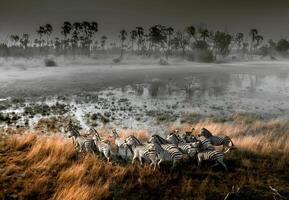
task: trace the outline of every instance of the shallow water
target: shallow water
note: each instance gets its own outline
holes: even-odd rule
[[[1,97],[5,98],[12,96],[29,98],[28,101],[52,105],[56,103],[59,95],[66,97],[65,103],[74,108],[68,115],[72,114],[79,120],[82,127],[87,127],[87,120],[84,115],[96,113],[108,113],[112,119],[108,124],[97,124],[100,126],[121,127],[133,129],[148,129],[152,132],[163,132],[165,123],[160,123],[148,113],[166,114],[176,118],[173,123],[179,124],[179,118],[182,114],[194,112],[204,115],[213,115],[224,116],[234,113],[255,113],[262,116],[279,117],[288,117],[289,113],[289,67],[287,62],[276,62],[266,63],[254,62],[256,63],[212,64],[205,64],[187,63],[182,65],[160,66],[82,66],[52,68],[46,73],[40,68],[27,69],[23,78],[18,70],[9,69],[6,73],[14,76],[5,77],[2,73],[0,82],[4,82],[0,85]],[[41,76],[37,79],[37,70],[41,70]],[[21,109],[12,107],[7,112]]]

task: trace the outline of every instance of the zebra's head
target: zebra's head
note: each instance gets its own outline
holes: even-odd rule
[[[208,138],[212,136],[211,132],[206,129],[207,128],[202,128],[200,134],[200,135],[205,137]]]
[[[179,138],[176,134],[172,133],[168,135],[166,139],[168,141],[171,143],[176,144],[174,145],[179,145],[177,144],[181,141],[180,140]]]
[[[117,133],[116,129],[113,129],[112,132],[112,136],[114,139],[119,137],[118,133]]]
[[[70,120],[66,127],[64,129],[67,134],[68,132],[68,136],[69,138],[73,137],[76,137],[80,135],[79,131],[78,131],[76,126],[73,125],[71,120]]]
[[[92,126],[90,129],[90,133],[93,135],[92,139],[98,141],[102,140],[101,139],[98,132],[96,130],[96,128],[95,130]]]

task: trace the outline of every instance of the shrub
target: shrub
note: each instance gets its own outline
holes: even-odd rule
[[[44,63],[46,67],[53,67],[57,66],[57,65],[56,61],[52,60],[54,59],[48,58],[44,60]]]

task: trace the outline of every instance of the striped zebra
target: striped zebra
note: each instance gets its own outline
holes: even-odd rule
[[[200,135],[204,136],[205,137],[210,141],[212,145],[216,146],[220,146],[223,145],[223,152],[226,153],[235,147],[230,137],[228,136],[214,136],[211,132],[204,128],[202,128],[201,131]]]
[[[174,144],[179,147],[182,151],[183,152],[188,155],[188,156],[192,158],[195,157],[195,156],[197,152],[198,147],[199,149],[199,142],[190,142],[186,143],[183,139],[182,141],[179,136],[173,133],[169,134],[166,139],[173,144]]]
[[[173,163],[171,170],[175,168],[177,163],[182,159],[183,159],[184,155],[176,145],[172,144],[171,145],[168,141],[161,137],[157,135],[152,135],[150,139],[149,138],[149,143],[152,143],[158,155],[159,161],[158,160],[158,165],[160,168],[160,164],[164,161],[172,161]]]
[[[197,136],[197,140],[198,140],[200,145],[200,149],[203,151],[210,150],[210,151],[215,150],[215,148],[207,138],[203,136],[199,136],[198,138]]]
[[[133,156],[132,163],[134,163],[136,159],[139,159],[140,164],[142,165],[143,163],[143,159],[149,161],[151,166],[153,166],[154,171],[155,170],[157,165],[158,160],[158,156],[156,151],[155,150],[153,145],[151,144],[143,144],[134,136],[132,136],[126,139],[129,139],[125,141],[124,146],[131,152]]]
[[[68,132],[68,136],[70,139],[71,137],[76,149],[78,149],[79,152],[85,151],[93,154],[94,155],[95,155],[96,149],[96,147],[94,143],[93,139],[89,138],[86,138],[80,135],[79,131],[75,128],[71,122],[70,121],[67,127],[66,132]]]
[[[206,151],[198,152],[197,156],[198,160],[198,166],[200,167],[202,162],[205,160],[213,161],[217,164],[214,165],[221,164],[223,166],[226,171],[227,171],[227,167],[223,160],[224,160],[224,153],[223,153],[219,151],[215,150],[209,151],[210,150]]]
[[[187,143],[196,142],[197,142],[197,138],[193,135],[192,136],[192,132],[187,132],[185,133],[180,135],[181,140],[182,140]]]
[[[98,133],[95,129],[91,127],[90,129],[90,133],[94,135],[93,136],[92,138],[99,152],[104,155],[108,162],[110,162],[110,159],[112,155],[111,148],[110,144],[108,144],[101,140],[101,139]]]
[[[125,143],[123,139],[120,138],[116,130],[114,128],[112,131],[112,136],[115,142],[115,143],[117,150],[116,148],[117,152],[118,155],[119,151],[119,150],[122,146],[123,148],[124,143]]]

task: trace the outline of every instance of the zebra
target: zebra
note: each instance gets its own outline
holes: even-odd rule
[[[67,133],[68,131],[68,137],[71,138],[72,138],[73,144],[74,144],[76,149],[78,148],[78,151],[81,152],[84,150],[93,154],[94,155],[95,155],[96,149],[96,147],[94,143],[93,139],[89,138],[86,138],[80,135],[79,131],[75,128],[71,122],[70,121],[66,130]]]
[[[197,149],[199,146],[199,142],[192,142],[186,143],[185,140],[181,140],[179,136],[173,133],[169,134],[166,139],[173,144],[174,144],[179,147],[182,151],[183,152],[188,155],[188,156],[192,158],[196,155],[197,151]]]
[[[197,153],[198,163],[198,165],[200,168],[202,161],[207,160],[213,161],[217,164],[214,165],[221,164],[223,166],[226,171],[227,171],[227,167],[223,160],[224,158],[224,153],[221,152],[216,150],[209,150],[205,151],[201,151]]]
[[[194,142],[198,142],[197,141],[196,137],[192,134],[195,129],[194,129],[192,126],[191,131],[188,131],[184,133],[186,134],[181,134],[180,137],[181,139],[188,143]]]
[[[172,144],[171,145],[168,141],[157,135],[152,135],[150,139],[149,138],[149,143],[152,143],[158,155],[159,160],[158,163],[158,167],[160,167],[160,164],[164,161],[172,161],[173,163],[171,170],[173,170],[176,166],[177,163],[182,159],[183,159],[184,155],[176,145]]]
[[[220,146],[223,145],[223,148],[222,150],[225,154],[226,153],[235,147],[230,137],[228,136],[214,136],[211,132],[204,128],[202,128],[201,131],[200,135],[201,135],[205,137],[210,141],[212,145],[216,146]]]
[[[117,154],[119,153],[119,150],[122,146],[123,148],[124,142],[125,144],[124,140],[121,139],[118,134],[116,130],[114,128],[112,131],[112,136],[115,142]]]
[[[141,165],[143,164],[142,158],[143,159],[148,160],[150,161],[150,165],[154,167],[153,168],[155,171],[157,164],[158,160],[158,156],[156,151],[155,150],[153,145],[151,144],[142,144],[136,137],[132,136],[128,137],[130,138],[126,138],[129,139],[125,141],[124,145],[126,148],[127,150],[128,148],[133,155],[132,164],[134,163],[137,158],[138,158]]]
[[[197,137],[198,142],[199,140],[200,148],[203,152],[204,151],[208,150],[211,151],[215,150],[215,148],[207,138],[203,136],[198,136],[200,137]]]
[[[103,154],[104,155],[108,162],[110,162],[110,159],[112,155],[111,148],[110,144],[108,144],[101,140],[101,139],[98,133],[95,129],[91,127],[90,129],[90,133],[94,135],[93,136],[92,138],[99,152]]]

